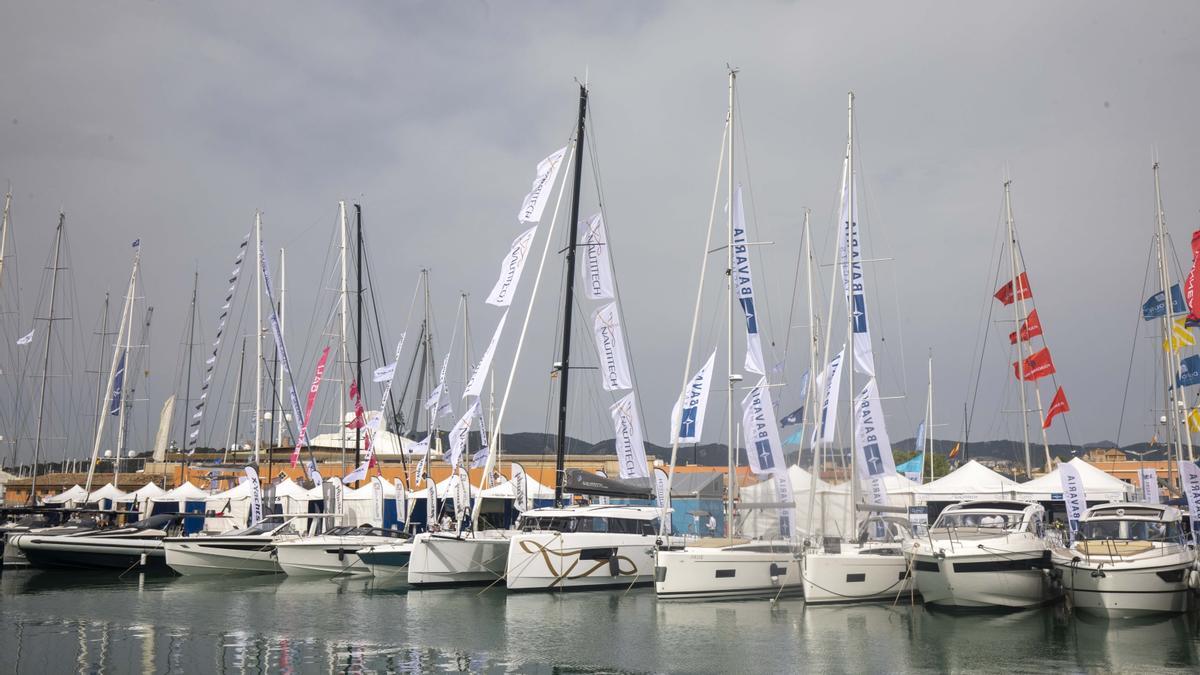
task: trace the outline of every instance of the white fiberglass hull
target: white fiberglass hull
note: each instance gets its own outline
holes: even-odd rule
[[[609,588],[627,588],[634,585],[648,585],[654,581],[654,550],[656,537],[649,535],[622,533],[533,531],[514,534],[508,553],[505,578],[508,589],[513,591],[574,590]]]
[[[1176,552],[1129,559],[1105,559],[1100,556],[1091,556],[1089,560],[1082,560],[1070,550],[1055,551],[1054,566],[1073,608],[1082,612],[1110,618],[1129,618],[1164,613],[1184,613],[1191,607],[1193,591],[1189,586],[1189,578],[1195,566],[1195,552],[1182,547]]]
[[[282,572],[274,556],[275,544],[272,537],[259,537],[194,536],[185,538],[173,539],[165,541],[166,564],[181,575],[207,575],[233,573],[260,574]]]
[[[502,530],[488,530],[458,537],[448,534],[422,533],[415,536],[412,543],[412,552],[407,571],[409,584],[418,587],[444,587],[462,585],[490,584],[504,578],[505,565],[513,532]]]
[[[908,560],[895,545],[884,548],[868,546],[862,547],[844,544],[840,552],[810,551],[804,555],[803,590],[806,605],[824,604],[907,600],[914,589],[908,567]]]
[[[1004,542],[987,542],[988,552],[984,553],[977,548],[972,552],[961,551],[947,552],[942,556],[925,552],[915,554],[913,567],[916,586],[926,605],[967,609],[1006,608],[1017,609],[1035,607],[1055,600],[1060,594],[1050,575],[1050,552],[1041,546],[1020,548],[1010,547],[1002,550]]]
[[[658,551],[655,572],[655,588],[658,599],[724,599],[793,596],[802,594],[801,560],[788,546],[786,542],[780,542],[776,548],[765,545],[718,548],[690,548]]]
[[[290,576],[335,576],[343,574],[371,574],[371,570],[358,556],[359,551],[370,546],[398,543],[396,538],[369,536],[320,535],[276,544],[276,559],[283,572]]]
[[[389,582],[406,582],[413,548],[412,540],[399,543],[391,543],[367,547],[359,550],[356,554],[360,561],[376,579]]]

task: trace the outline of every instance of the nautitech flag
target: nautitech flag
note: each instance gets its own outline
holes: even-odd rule
[[[600,370],[602,388],[608,391],[632,390],[632,380],[623,335],[617,303],[613,301],[597,309],[593,314],[593,329]]]
[[[18,339],[16,342],[17,345],[27,345],[31,343],[36,330],[34,329],[24,336]]]
[[[851,317],[854,370],[869,377],[874,377],[875,369],[865,296],[865,279],[857,220],[857,194],[853,188],[853,172],[848,162],[849,148],[844,166],[840,211],[840,225],[838,245],[838,259],[847,306]]]
[[[487,375],[490,370],[495,351],[507,318],[507,309],[502,316],[485,351],[465,387],[463,398],[474,397],[478,398],[481,394]]]
[[[568,147],[562,147],[538,163],[536,175],[531,187],[531,191],[526,195],[518,215],[519,222],[539,222],[550,195],[551,190],[562,163]]]
[[[648,466],[641,424],[637,409],[635,392],[630,392],[611,407],[610,412],[614,427],[615,448],[618,459],[620,477],[624,479],[648,477]]]
[[[708,397],[711,385],[712,374],[716,353],[715,349],[705,364],[694,376],[689,383],[682,399],[676,402],[672,414],[671,442],[698,443],[701,437]]]
[[[1055,416],[1071,411],[1063,389],[1060,385],[1048,409],[1047,414],[1042,426],[1043,430],[1049,428]]]
[[[754,293],[742,201],[742,190],[740,184],[734,192],[732,208],[732,237],[733,247],[732,256],[733,268],[731,272],[733,277],[734,293],[745,315],[747,336],[744,367],[747,371],[761,375],[766,373],[765,368]]]
[[[610,300],[615,297],[610,262],[606,229],[601,214],[597,213],[585,222],[581,245],[584,249],[584,264],[581,269],[584,279],[584,293],[592,300]]]
[[[509,252],[502,262],[499,276],[491,292],[486,300],[488,304],[504,307],[510,306],[515,293],[536,233],[537,226],[535,225],[522,233],[513,241]]]

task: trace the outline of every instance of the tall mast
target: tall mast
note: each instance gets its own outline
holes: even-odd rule
[[[340,267],[340,340],[341,368],[342,376],[340,386],[344,388],[347,380],[349,356],[347,348],[348,324],[348,298],[347,294],[348,282],[347,253],[347,220],[344,200],[339,202]],[[339,436],[339,442],[341,462],[341,475],[346,473],[346,428],[345,424],[346,408],[346,393],[343,389],[338,395],[339,411],[337,425]]]
[[[1023,444],[1026,476],[1031,478],[1032,472],[1028,425],[1028,408],[1026,400],[1024,369],[1024,351],[1023,344],[1018,333],[1017,350],[1017,372],[1022,420]],[[1011,180],[1005,179],[1004,187],[1005,214],[1010,253],[1011,282],[1013,286],[1014,298],[1020,297],[1020,290],[1018,280],[1019,273],[1018,269],[1016,247],[1016,239],[1011,207],[1010,190]],[[1015,329],[1019,334],[1023,302],[1013,301],[1013,318]]]
[[[284,248],[280,248],[280,287],[278,305],[278,314],[281,334],[286,334],[286,288],[287,284],[286,273],[286,252]],[[277,426],[276,446],[281,448],[284,444],[284,435],[287,428],[286,421],[286,411]],[[285,387],[285,372],[277,367],[278,384],[277,388],[278,396],[282,398]],[[298,425],[303,421],[296,421]]]
[[[1178,352],[1168,348],[1163,355],[1165,399],[1166,405],[1168,449],[1174,435],[1177,459],[1182,461],[1184,437],[1186,432],[1189,461],[1194,461],[1190,430],[1185,424],[1180,429],[1180,402],[1175,385],[1179,368]],[[1166,247],[1166,228],[1161,196],[1159,166],[1157,160],[1153,166],[1156,205],[1155,209],[1156,223],[1156,234],[1160,283],[1164,296],[1165,312],[1162,323],[1164,340],[1168,342],[1172,341],[1175,316],[1170,289],[1170,275],[1168,267]]]
[[[924,447],[925,458],[925,462],[928,466],[928,474],[930,482],[934,481],[933,458],[933,406],[932,349],[930,349],[928,360],[928,384],[926,414]]]
[[[851,498],[846,531],[853,538],[857,537],[856,520],[856,512],[858,501],[857,453],[854,429],[856,422],[855,402],[857,398],[855,383],[854,319],[853,315],[852,298],[848,295],[846,316],[847,324],[849,401],[851,449],[849,480]],[[854,119],[853,114],[854,92],[848,92],[848,134],[846,170],[847,190],[846,194],[847,200],[846,211],[849,222],[846,223],[847,241],[843,242],[846,258],[844,262],[845,267],[843,274],[852,279],[852,254],[853,234],[856,227],[856,222],[853,138]]]
[[[808,306],[810,375],[805,394],[804,410],[816,429],[821,415],[813,413],[813,402],[820,403],[817,387],[818,374],[823,366],[819,360],[819,329],[817,313],[815,309],[813,289],[813,271],[815,264],[812,247],[810,223],[810,211],[805,208],[804,219],[804,240],[806,264],[806,291]],[[820,466],[820,445],[818,440],[811,444],[812,459],[811,482],[809,489],[808,522],[805,530],[814,533],[813,522],[816,500],[816,482],[819,478]],[[819,522],[824,526],[824,517]],[[815,432],[812,438],[818,437]]]
[[[114,346],[106,388],[102,401],[106,403],[110,401],[113,393],[115,376],[121,352],[120,343],[127,338],[124,333],[126,325],[132,313],[132,305],[140,263],[141,246],[135,246],[135,252],[131,275],[120,320],[116,344]],[[89,464],[85,490],[90,494],[96,466],[107,420],[109,414],[101,414],[99,418],[91,456]]]
[[[0,288],[3,288],[3,269],[6,257],[6,246],[8,235],[9,218],[11,199],[11,190],[5,196],[5,201],[3,210],[2,223],[0,226]]]
[[[136,285],[131,285],[130,305],[125,332],[125,342],[121,349],[123,353],[124,369],[120,399],[117,408],[117,440],[114,450],[115,460],[119,460],[125,450],[127,413],[132,391],[132,374],[134,370],[134,360],[130,353],[133,347],[132,342],[132,331],[134,323],[134,315],[133,304],[136,300]],[[116,464],[114,462],[114,485],[117,477]],[[150,319],[147,315],[147,328]]]
[[[262,258],[261,213],[256,211],[255,227],[256,249],[256,263],[260,268],[256,274],[256,302],[255,345],[256,349],[255,358],[255,398],[253,463],[258,466],[259,460],[259,455],[262,439],[262,374],[263,348],[262,297],[263,293]]]
[[[195,271],[189,316],[189,328],[188,328],[185,387],[185,400],[181,416],[180,431],[181,437],[180,448],[185,449],[187,441],[187,427],[190,404],[191,381],[193,365],[193,350],[195,342],[195,320],[197,304],[198,278],[198,271]],[[106,314],[107,312],[107,295],[106,297]]]
[[[559,367],[560,385],[557,437],[555,485],[555,507],[562,507],[562,484],[565,465],[566,429],[568,406],[568,388],[570,368],[570,354],[575,275],[575,255],[577,239],[583,152],[585,139],[585,122],[588,98],[588,91],[585,85],[580,85],[578,118],[575,147],[573,182],[573,187],[566,258],[567,265],[561,355]]]
[[[357,282],[356,335],[355,378],[361,399],[363,388],[362,369],[363,357],[362,353],[363,329],[363,248],[362,244],[363,234],[361,207],[358,203],[354,204],[356,216],[356,227],[357,231],[356,252],[357,259],[356,272]],[[366,420],[358,420],[355,426],[355,467],[359,467],[362,441],[362,423]]]
[[[102,325],[100,333],[100,348],[98,352],[96,400],[97,417],[105,414],[105,403],[102,397],[104,384],[103,373],[104,346],[108,333],[107,329],[109,312],[110,294],[106,291],[104,299],[102,317]],[[95,435],[92,442],[96,441]]]
[[[55,301],[60,263],[61,243],[66,214],[60,213],[59,221],[56,230],[55,251],[52,270],[52,280],[50,293],[42,376],[39,398],[39,406],[36,429],[36,436],[31,477],[30,499],[32,504],[37,505],[36,484],[41,450],[44,413],[47,385],[47,373],[55,316]],[[7,215],[7,199],[5,214]]]
[[[726,244],[727,262],[726,352],[728,393],[726,404],[727,453],[728,458],[726,519],[729,542],[733,544],[734,534],[734,508],[736,485],[736,466],[737,450],[734,421],[734,407],[735,375],[733,369],[733,315],[734,297],[733,268],[733,220],[735,185],[734,171],[735,101],[736,69],[730,68],[728,75],[728,101],[727,122],[728,126],[727,183],[728,203],[726,225],[727,240]]]

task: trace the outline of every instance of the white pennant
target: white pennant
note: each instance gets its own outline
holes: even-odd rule
[[[743,415],[742,420],[743,432],[749,466],[754,473],[761,475],[772,475],[786,471],[781,443],[779,437],[777,423],[766,378],[762,377],[742,400]]]
[[[378,368],[373,371],[373,382],[378,383],[390,381],[394,376],[395,371],[397,364],[395,361],[385,366]]]
[[[671,418],[671,442],[696,443],[700,441],[715,360],[716,350],[714,350],[704,366],[697,372],[689,383],[682,399],[675,404]]]
[[[486,301],[490,305],[505,307],[510,306],[517,287],[537,230],[537,226],[533,226],[521,234],[513,241],[509,252],[502,261],[499,277]]]
[[[16,342],[17,345],[26,345],[31,343],[36,330],[34,329],[24,336],[18,339]]]
[[[610,411],[615,430],[615,448],[618,459],[620,478],[649,477],[641,424],[637,411],[635,393],[631,392],[611,406]]]
[[[896,468],[880,402],[876,381],[872,377],[855,400],[854,432],[859,476],[866,482],[867,492],[865,498],[870,504],[887,504],[887,492],[884,479],[896,475]]]
[[[615,297],[609,254],[607,235],[602,215],[598,213],[594,215],[586,222],[581,244],[584,248],[584,264],[582,268],[584,279],[584,291],[587,297],[594,300],[609,300]]]
[[[537,167],[537,173],[531,187],[531,191],[525,196],[522,206],[518,214],[518,221],[523,223],[528,222],[539,222],[550,195],[551,190],[568,147],[563,147],[542,160]]]
[[[841,375],[841,368],[845,353],[845,346],[829,363],[827,369],[818,375],[818,389],[822,390],[823,396],[821,400],[820,414],[812,433],[812,443],[833,443],[837,418],[836,407],[840,393]]]
[[[876,375],[865,300],[865,287],[857,218],[856,194],[853,188],[853,173],[845,163],[841,198],[838,249],[838,258],[848,310],[850,314],[852,327],[852,340],[855,371],[871,377]]]
[[[761,375],[766,373],[759,329],[747,242],[742,201],[742,190],[740,184],[735,190],[733,202],[733,271],[732,269],[735,296],[742,307],[746,322],[747,337],[744,367],[747,371]]]
[[[448,436],[449,448],[448,462],[454,469],[458,468],[462,456],[467,446],[470,428],[475,418],[480,412],[480,404],[477,398],[466,412],[458,421],[451,430]]]
[[[593,314],[593,327],[596,347],[599,360],[602,385],[605,390],[612,391],[627,390],[632,388],[632,381],[626,354],[618,310],[616,302],[612,302],[597,309]]]
[[[505,324],[507,316],[507,309],[501,318],[487,347],[465,388],[463,398],[472,397],[479,397],[492,362],[497,345]]]

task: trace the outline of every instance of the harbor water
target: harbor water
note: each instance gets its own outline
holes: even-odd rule
[[[714,602],[657,602],[652,590],[546,594],[508,594],[501,588],[416,591],[384,586],[369,578],[299,580],[278,576],[199,578],[126,574],[5,570],[0,577],[0,671],[16,673],[371,672],[827,672],[1150,672],[1200,668],[1200,617],[1191,614],[1146,621],[1098,621],[1069,613],[1063,605],[1002,615],[945,614],[906,604],[806,607],[802,600]]]

